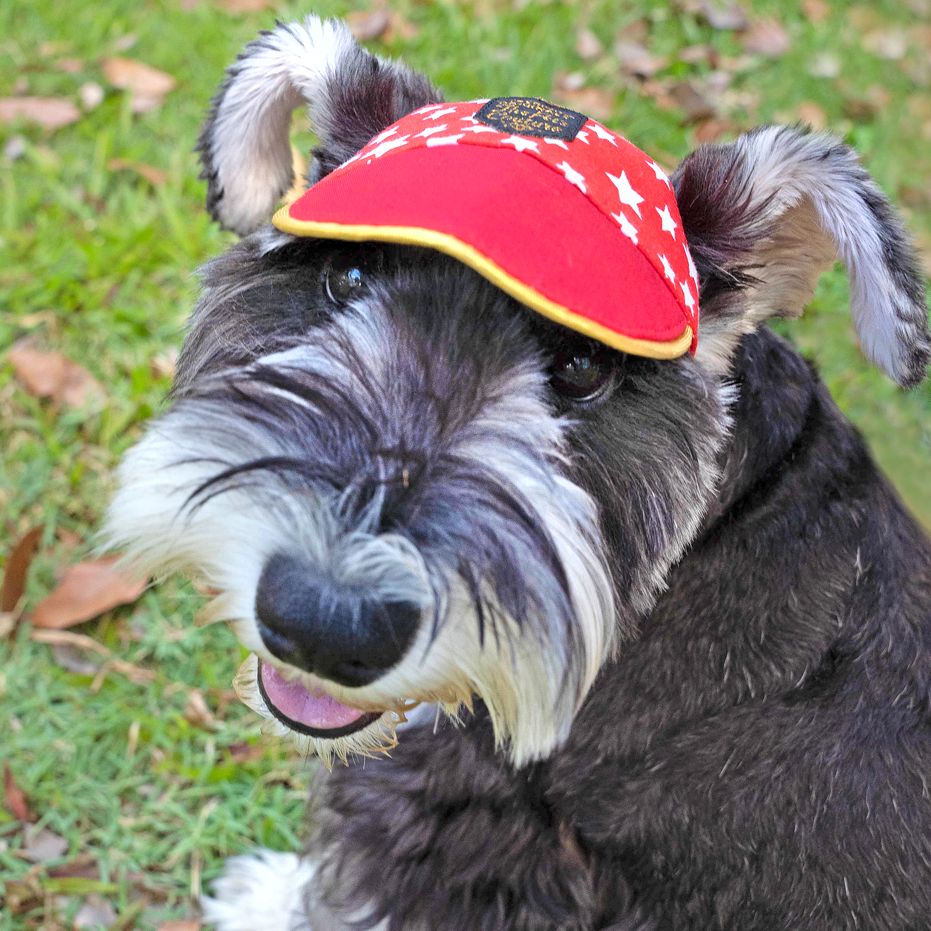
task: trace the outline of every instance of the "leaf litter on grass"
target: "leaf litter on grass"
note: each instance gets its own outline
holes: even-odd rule
[[[11,511],[10,540],[41,522],[61,544],[61,514],[86,538],[103,500],[99,477],[138,431],[145,408],[153,408],[176,359],[181,305],[190,296],[182,277],[228,241],[206,222],[190,146],[213,89],[250,30],[272,22],[265,0],[181,0],[195,15],[166,7],[163,25],[102,0],[99,15],[107,25],[94,40],[47,47],[44,73],[8,74],[15,95],[81,100],[83,118],[54,132],[26,121],[3,138],[15,156],[0,166],[0,183],[15,185],[0,189],[0,235],[14,258],[0,273],[0,288],[15,288],[16,329],[0,318],[12,340],[33,331],[39,346],[56,348],[107,384],[107,405],[125,412],[105,429],[94,423],[73,429],[74,409],[52,396],[31,403],[0,370],[0,415],[16,424],[17,448],[33,448],[34,464],[3,450],[10,487],[0,490],[0,506]],[[6,752],[33,808],[52,832],[75,842],[68,864],[30,866],[0,849],[0,872],[13,870],[21,897],[38,911],[14,918],[13,931],[37,926],[50,896],[70,896],[68,910],[48,914],[69,927],[88,894],[111,900],[127,926],[151,929],[188,908],[192,869],[209,881],[224,856],[260,842],[286,848],[301,805],[294,785],[267,773],[299,764],[261,739],[226,695],[237,648],[225,628],[190,629],[200,600],[168,584],[130,609],[117,609],[77,630],[22,630],[0,641],[1,677],[44,690],[41,704],[29,704],[28,689],[0,688],[0,700],[17,723]],[[488,0],[447,7],[407,6],[424,40],[390,50],[436,76],[450,95],[518,92],[544,96],[555,90],[580,111],[591,105],[670,170],[695,143],[720,139],[775,116],[821,118],[857,145],[885,185],[910,209],[931,271],[927,158],[907,145],[931,136],[931,112],[925,113],[931,76],[922,25],[865,4],[859,25],[838,24],[836,38],[824,33],[839,16],[822,0],[782,5],[682,0],[668,6],[631,0],[619,28],[616,4],[531,4]],[[174,81],[171,125],[156,107],[143,121],[132,118],[131,106],[96,69],[101,49],[118,58],[132,49],[133,58],[157,62]],[[780,57],[744,47],[753,22],[775,14],[791,45]],[[403,46],[409,34],[383,22],[391,4],[361,4],[359,23],[378,33],[366,41]],[[61,546],[38,560],[25,603],[54,587],[52,563],[66,566],[76,559]],[[201,840],[166,872],[163,865],[192,834],[210,797],[224,800],[203,823]],[[55,870],[84,862],[91,863],[79,889],[56,886]],[[689,85],[707,115],[693,120],[671,92],[676,83]],[[41,715],[49,734],[45,761],[28,736],[30,715]],[[928,411],[921,421],[931,451],[931,395],[922,389],[901,403]],[[57,40],[72,24],[43,0],[51,27],[39,40]],[[144,895],[155,903],[136,916],[123,904]],[[83,61],[90,72],[75,76],[59,67],[66,60]],[[792,332],[816,332],[817,307]],[[226,15],[237,2],[251,22],[234,22]],[[180,181],[144,178],[143,164]],[[884,31],[905,28],[909,47],[900,58],[901,39]],[[85,101],[79,87],[94,76],[100,83]],[[888,88],[892,101],[871,96],[870,87]],[[14,848],[22,835],[7,831],[0,838]],[[532,49],[510,37],[533,35]],[[835,349],[820,339],[830,365]],[[166,210],[185,219],[172,227]],[[930,0],[907,0],[909,9]],[[477,61],[478,45],[490,51]]]

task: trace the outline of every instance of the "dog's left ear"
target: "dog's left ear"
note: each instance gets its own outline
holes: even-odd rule
[[[684,228],[701,282],[700,323],[697,358],[714,371],[726,372],[739,339],[771,316],[798,317],[813,294],[820,274],[840,257],[850,275],[852,315],[866,356],[900,385],[912,386],[924,379],[931,353],[924,280],[903,226],[886,197],[859,162],[855,152],[832,137],[787,127],[768,126],[744,135],[729,144],[701,147],[684,160],[672,177]]]
[[[308,16],[302,23],[280,24],[251,43],[228,69],[203,126],[197,147],[203,167],[202,177],[208,181],[207,204],[210,214],[223,226],[244,236],[269,219],[277,202],[293,183],[292,158],[288,135],[293,110],[306,103],[313,129],[321,141],[315,152],[309,182],[314,183],[361,149],[372,137],[411,111],[444,99],[425,77],[400,64],[380,58],[358,46],[344,22]]]

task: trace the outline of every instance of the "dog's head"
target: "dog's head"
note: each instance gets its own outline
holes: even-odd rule
[[[216,591],[212,617],[229,619],[255,657],[239,677],[246,700],[328,758],[384,748],[411,702],[439,702],[453,714],[477,695],[487,704],[499,739],[516,764],[545,756],[561,742],[601,666],[636,628],[713,502],[727,442],[731,359],[740,340],[772,315],[799,315],[822,269],[841,256],[851,273],[854,317],[866,353],[901,385],[921,380],[930,354],[922,281],[890,204],[848,150],[830,138],[772,126],[689,156],[671,178],[701,289],[701,331],[694,356],[682,342],[675,358],[641,356],[636,340],[614,349],[582,326],[565,326],[490,275],[434,248],[388,242],[334,240],[262,226],[293,179],[287,129],[293,108],[305,102],[320,143],[312,159],[311,184],[332,174],[400,118],[442,100],[425,78],[358,48],[343,25],[311,18],[262,35],[230,69],[199,140],[212,215],[246,238],[204,270],[204,289],[180,358],[171,408],[125,458],[108,523],[109,538],[143,567],[160,575],[180,568]]]

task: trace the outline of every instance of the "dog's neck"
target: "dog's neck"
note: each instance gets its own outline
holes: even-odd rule
[[[870,457],[852,425],[844,418],[813,368],[785,341],[765,327],[744,340],[735,357],[733,376],[739,394],[732,412],[734,423],[731,439],[723,454],[720,494],[706,517],[703,536],[715,532],[721,522],[728,523],[759,509],[796,504],[813,483],[813,475],[802,476],[793,466],[802,455],[822,474],[852,468],[868,481],[876,478]]]

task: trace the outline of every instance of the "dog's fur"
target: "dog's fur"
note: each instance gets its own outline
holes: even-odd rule
[[[266,853],[232,860],[205,909],[222,931],[379,928],[395,931],[526,929],[803,931],[927,929],[931,918],[931,544],[900,503],[809,364],[764,325],[768,317],[800,315],[821,271],[840,256],[851,274],[853,315],[865,353],[904,387],[923,380],[931,351],[923,283],[899,220],[851,151],[830,137],[774,126],[693,153],[672,178],[702,287],[698,355],[662,362],[614,353],[546,322],[452,259],[415,248],[301,240],[261,225],[291,180],[287,128],[293,107],[306,100],[319,139],[310,180],[317,181],[404,113],[442,99],[425,78],[357,48],[342,25],[311,19],[263,34],[230,69],[200,138],[210,209],[221,223],[248,236],[209,266],[179,366],[172,408],[128,456],[109,522],[111,538],[150,570],[186,569],[220,592],[214,614],[232,619],[242,640],[265,660],[282,665],[261,638],[254,605],[267,559],[284,550],[330,583],[416,606],[422,615],[411,646],[385,674],[360,689],[324,682],[338,700],[384,714],[357,749],[373,748],[411,700],[439,702],[460,719],[432,718],[405,727],[392,757],[336,769],[320,792],[307,856]],[[582,354],[607,376],[600,396],[579,404],[560,394],[560,367]],[[324,292],[332,263],[359,265],[369,277],[359,296],[337,309]],[[322,679],[292,668],[308,686]]]

